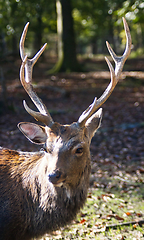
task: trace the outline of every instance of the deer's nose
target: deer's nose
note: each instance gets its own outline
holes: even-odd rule
[[[63,180],[62,174],[61,171],[58,170],[48,175],[49,179],[49,181],[55,185],[60,184]]]

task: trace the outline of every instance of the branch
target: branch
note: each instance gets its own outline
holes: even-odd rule
[[[138,224],[141,226],[143,223],[144,225],[144,219],[142,220],[128,222],[117,224],[107,225],[105,231],[107,231],[111,228],[115,229],[116,228],[123,226],[127,226],[131,225]]]

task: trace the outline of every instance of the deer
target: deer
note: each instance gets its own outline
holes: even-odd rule
[[[18,124],[19,130],[32,142],[38,145],[42,145],[43,149],[33,152],[25,152],[13,150],[1,147],[0,154],[0,240],[28,240],[42,236],[47,233],[51,234],[55,231],[71,223],[75,218],[77,214],[84,205],[87,198],[91,168],[91,161],[90,148],[91,140],[95,133],[101,125],[102,113],[102,104],[108,99],[118,82],[125,62],[130,54],[131,48],[131,37],[129,27],[124,17],[123,21],[126,37],[126,45],[125,50],[122,56],[117,56],[107,41],[106,44],[110,54],[115,63],[115,70],[109,59],[105,57],[107,63],[110,71],[111,81],[104,92],[99,99],[95,98],[92,104],[82,113],[77,121],[70,124],[61,125],[60,123],[54,122],[48,110],[41,99],[37,95],[32,84],[32,75],[33,67],[46,47],[46,43],[32,59],[28,58],[25,52],[24,45],[29,23],[25,25],[20,41],[20,54],[22,61],[20,72],[20,80],[23,87],[38,110],[38,111],[33,110],[27,105],[26,101],[23,102],[25,110],[35,119],[43,124],[41,125],[29,122],[22,122]]]

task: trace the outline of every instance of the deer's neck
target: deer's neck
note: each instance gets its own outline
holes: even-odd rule
[[[27,226],[28,238],[34,236],[35,233],[37,237],[45,233],[50,232],[68,224],[73,220],[78,212],[85,202],[87,196],[87,192],[90,172],[90,166],[86,166],[83,174],[80,180],[75,187],[72,188],[64,184],[62,187],[56,187],[50,182],[46,173],[47,159],[46,161],[45,152],[31,153],[25,153],[3,149],[3,153],[7,160],[8,165],[10,169],[11,178],[17,188],[16,195],[20,202],[24,204],[24,206],[20,206],[26,210],[26,212],[24,221],[27,222]],[[0,150],[0,154],[3,155],[1,151]],[[21,211],[21,209],[18,210]]]
[[[29,164],[29,169],[23,173],[22,177],[23,185],[27,194],[27,199],[30,204],[30,211],[33,211],[32,217],[30,220],[30,226],[33,225],[34,232],[39,236],[45,232],[50,232],[66,225],[72,221],[75,217],[78,212],[83,206],[86,200],[87,196],[87,192],[89,180],[90,170],[90,166],[86,166],[86,167],[80,181],[78,182],[76,186],[72,188],[64,184],[64,185],[60,187],[56,187],[50,182],[46,173],[45,173],[47,161],[46,157],[43,154],[41,161],[37,161],[32,169]]]

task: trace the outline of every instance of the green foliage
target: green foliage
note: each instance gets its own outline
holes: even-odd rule
[[[144,2],[141,0],[128,0],[124,1],[120,0],[113,1],[103,0],[94,0],[88,1],[76,0],[78,1],[71,0],[73,9],[74,28],[79,53],[85,53],[87,45],[93,46],[93,52],[95,46],[95,53],[104,53],[104,49],[106,52],[105,43],[106,40],[110,41],[113,46],[120,46],[122,39],[122,44],[119,52],[120,54],[125,43],[125,35],[122,22],[122,17],[126,18],[131,29],[132,38],[133,40],[134,50],[143,54],[144,22]],[[29,31],[29,40],[30,46],[37,49],[45,42],[48,42],[51,34],[56,34],[56,10],[55,1],[51,0],[47,1],[43,0],[21,1],[23,0],[0,0],[0,55],[4,50],[4,41],[8,52],[17,50],[20,36],[23,28],[27,21],[31,23]]]
[[[84,5],[83,1],[80,0],[76,2],[74,6],[73,16],[75,21],[75,27],[77,35],[78,40],[83,43],[87,43],[98,37],[101,38],[106,34],[107,30],[107,21],[108,20],[110,16],[108,12],[109,8],[108,3],[108,1],[104,0],[98,1],[94,0],[90,1],[86,1]]]
[[[30,31],[31,40],[39,43],[39,47],[41,46],[41,42],[43,42],[45,35],[49,32],[56,32],[56,22],[55,3],[54,1],[50,0],[48,5],[47,2],[43,0],[38,1],[34,0],[30,1],[14,0],[1,0],[0,3],[0,30],[4,35],[4,40],[6,43],[9,51],[14,50],[12,49],[16,47],[12,45],[12,39],[15,37],[18,43],[23,28],[26,23],[26,22],[30,21],[31,24]]]

